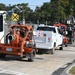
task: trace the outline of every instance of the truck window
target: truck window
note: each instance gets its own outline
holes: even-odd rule
[[[4,31],[3,30],[3,17],[4,16],[0,15],[0,32]]]
[[[54,27],[38,27],[37,30],[48,31],[54,31],[52,32],[56,33],[56,31]]]
[[[57,30],[58,28],[58,33],[60,34],[64,34],[63,33],[58,27]]]

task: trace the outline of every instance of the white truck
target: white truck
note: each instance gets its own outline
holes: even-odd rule
[[[50,54],[48,53],[54,54],[55,49],[59,47],[60,50],[63,50],[63,35],[61,35],[59,30],[58,27],[53,26],[43,25],[41,26],[40,24],[37,29],[37,30],[34,31],[34,37],[36,41],[36,45],[38,49],[39,50],[44,51],[45,49],[46,53]]]
[[[5,32],[6,32],[5,28],[7,28],[5,26],[6,22],[5,24],[6,18],[6,11],[0,11],[0,41],[2,39],[1,43],[4,43],[4,39],[3,35],[4,37]],[[2,38],[3,37],[3,40]]]

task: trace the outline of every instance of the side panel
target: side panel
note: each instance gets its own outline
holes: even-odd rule
[[[56,28],[57,33],[56,34],[56,44],[57,46],[62,44],[63,40],[63,37],[59,32],[58,28]]]
[[[5,31],[6,33],[5,26],[5,22],[6,16],[5,12],[7,11],[0,11],[0,37],[1,43],[4,43],[4,36],[3,38]]]
[[[53,42],[54,40],[52,36],[53,36],[53,32],[45,31],[35,31],[35,37],[34,35],[35,39],[37,48],[49,49],[53,48]]]

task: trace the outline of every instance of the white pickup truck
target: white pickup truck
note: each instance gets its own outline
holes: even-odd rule
[[[36,41],[36,45],[39,51],[40,50],[45,50],[47,54],[48,53],[49,55],[49,53],[54,54],[55,49],[59,47],[60,50],[63,50],[63,37],[60,33],[58,27],[53,26],[49,26],[45,25],[41,26],[40,25],[36,28],[38,29],[34,31],[34,37]]]

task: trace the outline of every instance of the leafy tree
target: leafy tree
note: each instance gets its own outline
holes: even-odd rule
[[[47,2],[45,3],[40,7],[36,7],[35,13],[36,11],[37,20],[39,20],[39,23],[42,23],[46,24],[46,21],[50,21],[50,11],[51,7],[50,9],[50,4],[51,3]]]
[[[0,10],[6,10],[6,6],[4,4],[0,3]]]
[[[26,21],[30,21],[34,23],[42,23],[46,24],[47,21],[48,24],[52,24],[56,22],[64,22],[65,20],[69,15],[74,16],[75,16],[75,0],[52,0],[49,2],[45,2],[42,6],[38,7],[38,5],[35,10],[36,11],[31,10],[28,6],[28,3],[23,3],[11,6],[12,5],[7,6],[1,3],[0,4],[0,10],[4,10],[8,11],[11,10],[15,10],[13,11],[20,15],[20,19],[21,21],[24,17]],[[9,19],[9,16],[8,17]]]

